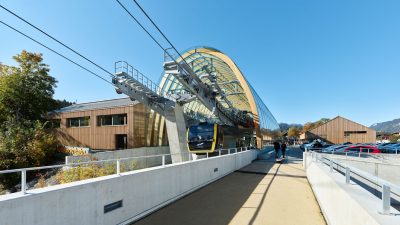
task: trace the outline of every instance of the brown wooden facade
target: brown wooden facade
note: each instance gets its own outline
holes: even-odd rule
[[[336,144],[340,144],[345,142],[358,143],[376,143],[376,131],[370,128],[352,121],[339,116],[301,135],[299,139],[306,140],[311,140],[320,139],[330,143]]]
[[[134,148],[148,146],[162,146],[168,144],[164,119],[157,119],[161,116],[153,112],[139,103],[129,105],[105,108],[97,108],[90,110],[81,110],[53,113],[50,117],[51,120],[60,122],[60,127],[55,129],[58,139],[64,146],[85,147],[98,150],[113,150],[117,148],[117,135],[126,135],[127,143],[126,148]],[[109,125],[99,126],[98,122],[99,116],[112,115],[117,115],[126,114],[126,124],[122,125]],[[78,118],[80,117],[90,117],[88,126],[72,127],[68,126],[68,119],[73,118]]]

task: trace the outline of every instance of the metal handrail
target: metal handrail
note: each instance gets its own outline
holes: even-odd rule
[[[321,157],[329,161],[331,161],[335,164],[345,169],[345,168],[349,168],[351,172],[367,180],[372,183],[381,187],[382,187],[383,184],[387,185],[396,190],[400,193],[400,186],[394,184],[376,176],[372,175],[353,166],[346,165],[342,163],[338,162],[338,160],[335,160],[331,157]],[[325,164],[329,165],[326,163],[325,163]]]
[[[382,211],[381,213],[386,215],[390,214],[391,198],[391,193],[399,197],[400,197],[400,186],[394,184],[386,180],[382,179],[377,176],[372,175],[359,169],[352,166],[342,164],[337,160],[333,159],[333,157],[324,156],[318,157],[318,152],[312,151],[312,156],[318,163],[318,158],[319,158],[321,162],[329,166],[332,173],[333,171],[333,163],[345,169],[344,175],[345,175],[346,184],[350,184],[350,181],[353,173],[353,177],[356,176],[360,177],[366,180],[374,185],[376,185],[382,188]],[[321,158],[329,161],[329,163],[322,161]],[[364,182],[359,181],[362,183]]]
[[[115,63],[115,73],[122,72],[124,72],[139,83],[154,93],[161,96],[176,100],[174,97],[160,87],[150,79],[125,61],[118,61],[116,62]]]
[[[68,167],[72,167],[84,165],[99,164],[99,163],[116,162],[116,174],[120,174],[120,162],[122,161],[136,159],[143,159],[157,157],[161,157],[162,161],[160,166],[164,167],[166,164],[166,160],[165,160],[167,156],[182,155],[189,155],[188,161],[194,161],[193,157],[191,157],[192,153],[189,152],[187,153],[163,154],[147,156],[142,156],[130,157],[114,159],[100,160],[84,162],[73,163],[57,165],[45,166],[36,167],[22,168],[7,170],[1,170],[0,173],[1,174],[17,173],[20,172],[21,174],[21,193],[26,194],[27,187],[26,184],[26,177],[27,179],[26,172],[28,171],[39,170],[52,169]],[[236,150],[233,152],[230,151],[233,149],[218,149],[217,152],[219,152],[218,156],[213,157],[219,157],[239,153],[246,151],[251,150],[251,146],[246,147],[233,148]],[[208,153],[206,153],[206,159],[210,158]],[[222,151],[227,151],[227,154],[222,154]],[[237,150],[240,149],[240,151]]]

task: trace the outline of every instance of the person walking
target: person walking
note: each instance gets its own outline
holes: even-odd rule
[[[278,154],[281,147],[279,142],[277,141],[276,141],[272,144],[274,145],[275,153],[276,153],[275,158],[278,158]]]
[[[282,142],[281,149],[282,153],[282,157],[285,158],[286,150],[287,146],[285,142],[283,144]]]

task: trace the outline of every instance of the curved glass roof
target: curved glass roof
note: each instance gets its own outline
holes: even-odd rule
[[[218,102],[227,108],[233,107],[239,110],[249,112],[253,117],[257,133],[264,129],[274,130],[279,128],[278,124],[274,117],[257,94],[253,87],[247,81],[237,66],[228,56],[214,48],[204,47],[198,47],[186,51],[181,55],[187,63],[201,80],[206,84],[212,86],[211,82],[203,68],[205,66],[210,69],[212,74],[216,77],[217,84],[224,94],[224,96],[217,96]],[[204,120],[218,122],[218,120],[203,104],[196,100],[184,105],[185,114],[195,118],[201,121]],[[187,91],[172,74],[165,74],[160,81],[160,85],[165,91],[173,93]],[[181,58],[176,57],[175,61],[180,62]]]

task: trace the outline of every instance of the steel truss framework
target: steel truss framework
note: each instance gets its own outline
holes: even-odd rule
[[[245,78],[240,70],[234,62],[225,54],[213,48],[205,47],[198,47],[186,51],[180,56],[173,55],[170,51],[166,51],[164,59],[164,69],[165,73],[162,77],[158,86],[153,82],[125,62],[116,62],[116,76],[113,81],[118,93],[125,93],[133,99],[138,100],[146,105],[156,112],[165,117],[167,112],[172,112],[177,104],[183,107],[183,112],[186,120],[216,122],[225,125],[235,126],[254,129],[254,133],[257,138],[257,143],[262,143],[263,136],[265,132],[276,130],[279,126],[276,120],[255,91]],[[159,123],[163,123],[164,118],[158,117]]]

